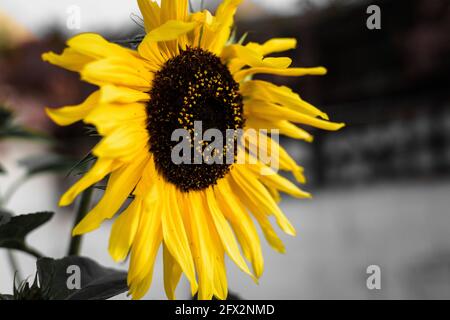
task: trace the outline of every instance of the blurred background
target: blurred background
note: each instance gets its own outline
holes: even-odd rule
[[[258,286],[231,264],[228,272],[230,289],[244,299],[450,299],[450,40],[450,4],[448,0],[386,0],[382,1],[342,0],[245,0],[237,18],[238,36],[248,32],[248,40],[262,42],[273,37],[296,37],[299,41],[298,49],[289,53],[297,66],[326,66],[330,72],[325,76],[294,79],[271,77],[272,81],[290,86],[305,99],[327,112],[335,122],[347,122],[347,127],[336,133],[314,131],[315,141],[311,144],[285,139],[286,148],[305,168],[308,182],[304,188],[315,194],[312,200],[298,201],[285,197],[281,206],[298,230],[297,238],[284,237],[287,255],[277,254],[264,244],[265,272]],[[74,217],[74,208],[57,208],[58,198],[76,177],[68,177],[64,171],[59,174],[36,174],[16,188],[30,169],[28,164],[51,160],[54,154],[64,155],[65,159],[81,159],[96,140],[86,138],[86,129],[79,125],[63,129],[51,124],[44,113],[44,107],[78,104],[95,88],[80,82],[78,76],[41,62],[40,53],[50,50],[60,52],[67,38],[81,32],[98,32],[110,40],[124,39],[141,32],[138,7],[134,1],[106,0],[69,0],[49,1],[1,0],[0,5],[0,106],[14,112],[14,126],[26,129],[27,134],[16,134],[8,138],[0,136],[0,164],[6,173],[0,174],[0,192],[12,195],[3,206],[17,214],[53,209],[57,213],[51,222],[30,235],[29,241],[50,257],[61,257],[65,254]],[[82,253],[107,266],[126,269],[126,265],[115,265],[107,252],[110,223],[105,223],[104,227],[84,237]],[[13,277],[7,252],[0,248],[0,293],[12,292]],[[160,258],[155,268],[154,284],[146,298],[165,299],[162,281],[162,262]],[[378,265],[381,269],[381,290],[369,290],[366,286],[368,265]],[[366,22],[370,15],[365,11],[373,3],[381,8],[381,30],[368,30]],[[34,275],[34,259],[16,251],[13,256],[20,263],[22,278]],[[74,9],[80,12],[80,28],[74,30],[67,22]],[[183,279],[178,291],[178,298],[189,298],[187,282]],[[206,0],[206,7],[213,10],[219,2]],[[199,8],[200,1],[193,0],[193,8]],[[39,138],[27,139],[28,134]]]

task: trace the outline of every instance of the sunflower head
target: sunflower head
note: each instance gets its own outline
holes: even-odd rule
[[[306,68],[291,67],[291,59],[284,57],[270,57],[272,53],[293,49],[296,45],[295,39],[272,39],[263,44],[254,43],[234,44],[229,41],[235,13],[241,0],[224,0],[214,15],[208,11],[189,12],[187,0],[161,0],[161,5],[151,0],[138,0],[147,33],[135,50],[109,42],[97,34],[81,34],[69,40],[66,48],[60,55],[50,52],[43,55],[44,60],[80,74],[82,79],[100,87],[79,105],[46,110],[48,114],[58,125],[68,125],[80,121],[95,126],[102,138],[92,151],[97,160],[91,169],[62,196],[60,205],[69,205],[84,190],[107,177],[107,186],[101,199],[73,231],[74,236],[97,229],[103,221],[118,215],[112,227],[109,250],[113,260],[120,261],[129,257],[128,285],[133,299],[142,298],[151,285],[154,264],[159,248],[163,250],[165,291],[169,298],[174,299],[177,285],[182,274],[190,281],[192,294],[198,294],[198,299],[226,298],[228,293],[225,266],[226,254],[243,271],[256,281],[263,273],[263,258],[257,230],[258,225],[269,244],[277,251],[284,252],[284,247],[270,221],[272,216],[281,230],[290,235],[295,235],[295,230],[277,204],[281,191],[297,198],[310,198],[309,193],[303,191],[293,182],[280,175],[259,153],[278,158],[279,169],[292,173],[298,183],[304,183],[303,170],[278,143],[271,130],[292,138],[312,141],[312,136],[297,124],[306,125],[328,130],[338,130],[343,124],[329,122],[327,115],[301,98],[289,88],[253,78],[257,74],[288,76],[321,75],[327,71],[322,67]],[[174,162],[174,152],[179,146],[180,138],[187,147],[189,162]],[[133,199],[125,209],[121,209],[131,193]],[[226,134],[240,130],[244,132],[243,136]],[[236,161],[242,156],[250,161]],[[216,133],[213,140],[210,129]],[[245,135],[249,130],[256,134]]]
[[[195,128],[195,121],[202,124],[202,134],[209,129],[219,129],[225,137],[227,130],[234,130],[243,129],[244,124],[243,109],[243,99],[239,91],[239,85],[234,79],[226,65],[214,54],[200,48],[188,47],[181,50],[179,55],[168,60],[155,75],[150,93],[150,101],[148,105],[148,124],[147,128],[150,136],[149,146],[159,173],[181,190],[185,192],[204,189],[215,184],[229,172],[230,164],[226,164],[227,144],[221,149],[222,164],[205,165],[192,163],[178,164],[173,163],[172,152],[178,141],[172,141],[172,135],[178,129],[183,128],[186,132],[191,148],[201,153],[211,147],[210,141],[202,140],[194,142]]]

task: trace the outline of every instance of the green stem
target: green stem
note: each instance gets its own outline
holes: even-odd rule
[[[29,254],[33,256],[37,259],[43,258],[45,256],[40,253],[40,252],[35,249],[31,247],[26,246],[20,249],[20,250]]]
[[[74,227],[84,218],[87,213],[89,209],[92,196],[93,192],[93,186],[84,191],[82,194],[81,199],[76,218],[74,223]],[[68,255],[79,255],[81,247],[82,235],[78,236],[73,236],[71,239],[68,251]]]

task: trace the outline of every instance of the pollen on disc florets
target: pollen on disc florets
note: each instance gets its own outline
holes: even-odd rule
[[[151,98],[147,109],[150,152],[153,154],[156,167],[166,180],[174,184],[182,191],[201,190],[215,184],[217,180],[224,177],[230,171],[230,165],[226,160],[227,145],[225,144],[223,150],[223,164],[192,164],[175,164],[172,160],[172,148],[179,142],[171,141],[172,133],[177,129],[185,129],[193,139],[194,127],[194,122],[201,121],[203,134],[207,129],[219,129],[225,138],[227,129],[241,130],[244,126],[243,109],[243,99],[239,92],[239,85],[233,78],[229,70],[216,55],[199,48],[189,48],[181,50],[179,55],[167,61],[155,75],[152,88],[150,92]],[[201,148],[206,149],[210,143],[206,141],[201,141]],[[192,155],[197,147],[192,142],[191,147]],[[234,148],[234,156],[236,156],[236,148]]]

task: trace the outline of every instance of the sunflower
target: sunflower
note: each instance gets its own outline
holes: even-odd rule
[[[109,42],[97,34],[87,33],[78,35],[68,40],[66,49],[59,55],[51,52],[43,54],[43,60],[80,74],[81,79],[100,87],[81,104],[46,110],[50,118],[59,125],[65,126],[80,121],[95,127],[102,138],[92,151],[96,159],[91,169],[61,197],[60,206],[68,206],[83,191],[107,177],[108,181],[103,197],[73,230],[73,235],[80,235],[97,229],[105,219],[111,219],[117,213],[121,213],[113,223],[108,251],[116,262],[130,258],[128,277],[129,292],[134,299],[142,298],[151,285],[154,263],[161,246],[163,252],[164,284],[167,297],[174,300],[176,287],[183,272],[190,283],[192,295],[197,293],[199,299],[227,298],[225,255],[257,282],[263,271],[263,257],[256,224],[260,226],[267,241],[277,252],[284,252],[284,246],[271,223],[271,216],[285,233],[294,236],[296,231],[277,205],[280,191],[299,198],[309,198],[310,194],[303,191],[260,159],[243,163],[234,161],[240,153],[252,157],[247,145],[235,149],[232,163],[175,164],[171,159],[171,151],[174,146],[171,135],[178,127],[192,132],[197,121],[202,121],[203,129],[215,128],[224,133],[230,129],[278,129],[281,135],[312,142],[312,136],[294,123],[330,130],[338,130],[343,124],[329,122],[327,115],[303,100],[289,88],[253,78],[257,74],[288,76],[321,75],[327,73],[323,67],[305,68],[291,68],[291,59],[284,57],[266,57],[271,54],[296,48],[296,39],[273,39],[261,44],[251,42],[244,44],[231,41],[234,15],[241,0],[224,0],[213,16],[208,10],[190,12],[187,0],[162,0],[160,6],[156,1],[138,0],[146,33],[135,50]],[[258,133],[277,147],[280,169],[291,172],[299,184],[304,182],[303,170],[269,134]],[[201,141],[201,148],[208,148],[208,141]]]

